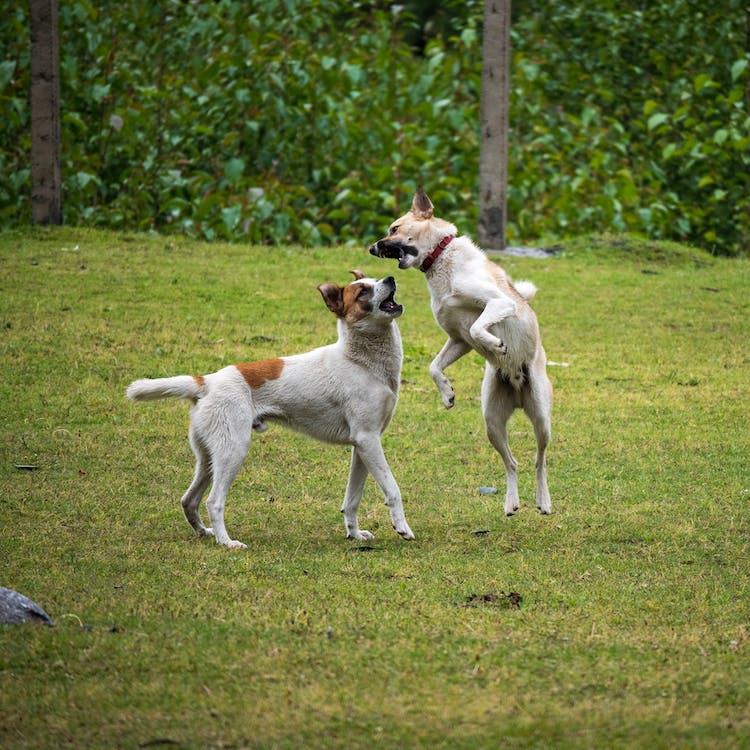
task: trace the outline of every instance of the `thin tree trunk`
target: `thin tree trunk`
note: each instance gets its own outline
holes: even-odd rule
[[[59,57],[57,31],[57,0],[30,0],[31,64],[31,199],[32,219],[35,223],[48,224],[62,224],[62,213],[60,103]]]
[[[508,128],[511,0],[485,0],[484,20],[481,110],[479,224],[478,238],[481,246],[488,249],[505,249],[506,243],[508,161]]]
[[[741,240],[741,246],[744,252],[750,252],[750,232],[747,227],[750,227],[750,196],[746,195],[745,202],[745,212],[747,219],[746,227],[744,234]],[[745,41],[745,51],[746,55],[750,55],[750,4],[748,4],[745,10],[746,38]],[[746,78],[745,99],[745,115],[750,114],[750,76]]]

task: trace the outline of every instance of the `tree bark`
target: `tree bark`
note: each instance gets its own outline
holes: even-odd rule
[[[508,161],[508,146],[511,0],[485,0],[484,17],[481,110],[479,223],[478,239],[481,246],[487,249],[505,249],[506,243]]]
[[[61,157],[59,54],[57,32],[57,0],[30,0],[31,64],[31,201],[32,219],[35,223],[48,224],[62,224],[62,212]]]

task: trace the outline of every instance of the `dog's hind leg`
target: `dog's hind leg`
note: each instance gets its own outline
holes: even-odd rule
[[[551,513],[551,499],[547,483],[546,464],[546,451],[550,438],[550,432],[549,419],[545,423],[541,420],[534,423],[534,427],[537,444],[537,452],[535,464],[536,472],[536,506],[541,513],[545,515]]]
[[[199,536],[212,535],[212,530],[205,527],[200,516],[199,505],[211,479],[211,469],[210,458],[201,443],[199,437],[191,423],[189,437],[191,446],[196,459],[195,471],[193,481],[182,498],[181,502],[184,514],[188,522]]]
[[[518,510],[519,506],[517,471],[517,462],[510,449],[507,436],[507,423],[515,408],[516,397],[511,386],[500,379],[496,370],[490,365],[486,363],[484,380],[482,386],[482,410],[485,421],[487,435],[490,442],[502,458],[506,472],[506,491],[504,507],[505,514],[509,516],[514,514]]]
[[[341,510],[344,516],[347,538],[359,540],[368,540],[373,538],[373,534],[369,531],[360,529],[358,523],[358,510],[368,472],[367,468],[359,454],[356,447],[352,447],[352,452],[349,476],[343,504]]]
[[[232,548],[246,548],[245,544],[230,538],[226,530],[224,519],[224,511],[228,492],[242,465],[250,445],[253,418],[251,409],[232,401],[224,403],[212,403],[204,415],[201,434],[202,440],[210,459],[213,482],[206,503],[213,534],[217,543]]]
[[[543,514],[551,514],[551,500],[547,483],[546,462],[546,452],[551,436],[551,422],[552,388],[545,372],[542,378],[537,377],[531,379],[524,400],[523,407],[533,426],[537,445],[535,465],[536,475],[536,507]]]
[[[392,527],[404,539],[411,540],[415,538],[405,518],[401,493],[384,455],[379,435],[368,434],[358,436],[355,440],[355,448],[367,469],[372,475],[385,497],[386,504],[389,509]]]

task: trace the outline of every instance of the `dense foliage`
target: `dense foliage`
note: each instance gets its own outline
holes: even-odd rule
[[[64,204],[67,223],[184,232],[197,236],[263,243],[370,241],[408,201],[415,184],[424,183],[441,212],[473,234],[477,219],[482,2],[407,3],[403,6],[333,0],[146,2],[96,4],[87,0],[60,3]],[[736,254],[750,250],[750,132],[745,2],[730,0],[708,5],[690,0],[516,3],[513,21],[509,242],[520,243],[609,229],[691,241],[720,253]],[[30,148],[28,8],[21,3],[7,13],[0,28],[0,224],[7,226],[30,221]]]

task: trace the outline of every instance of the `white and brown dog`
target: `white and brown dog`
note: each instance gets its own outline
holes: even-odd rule
[[[224,509],[228,491],[248,452],[252,430],[264,431],[268,422],[277,422],[325,442],[352,445],[350,472],[342,508],[347,536],[361,541],[373,538],[371,532],[359,528],[357,514],[367,474],[371,473],[383,493],[394,530],[407,541],[415,538],[404,516],[401,494],[382,450],[381,436],[391,420],[397,401],[403,356],[400,335],[395,320],[404,310],[394,299],[396,285],[392,276],[379,280],[365,278],[361,271],[352,271],[356,280],[344,287],[331,283],[318,286],[327,307],[337,316],[338,342],[303,354],[228,366],[210,375],[137,380],[128,387],[126,396],[137,401],[176,397],[193,400],[189,437],[196,460],[194,479],[182,499],[183,514],[199,536],[213,535],[217,542],[230,548],[247,546],[228,537],[224,521]],[[204,527],[198,507],[209,484],[211,489],[206,502],[211,528]]]
[[[391,224],[387,236],[371,246],[370,251],[375,256],[397,259],[401,269],[416,267],[425,273],[431,296],[431,307],[436,320],[450,337],[429,368],[447,409],[454,405],[454,392],[443,370],[471,350],[479,352],[486,360],[482,392],[482,409],[489,440],[501,456],[506,469],[507,485],[504,509],[508,516],[518,510],[517,464],[508,445],[506,424],[516,407],[523,408],[533,425],[537,444],[536,467],[536,507],[545,515],[552,511],[546,475],[546,453],[551,431],[552,387],[546,372],[546,356],[541,341],[537,319],[528,302],[535,294],[537,288],[529,282],[512,283],[508,275],[466,236],[456,237],[457,229],[452,223],[434,217],[432,203],[420,186],[414,197],[411,210]]]

